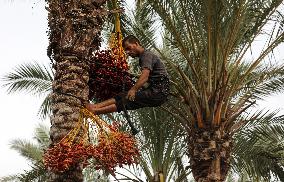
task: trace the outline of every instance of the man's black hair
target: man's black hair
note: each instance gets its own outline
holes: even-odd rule
[[[134,43],[139,43],[137,44],[141,45],[140,40],[139,42],[139,38],[138,40],[134,35],[129,35],[127,36],[123,39],[122,46],[125,47],[125,43],[128,42],[133,44]]]

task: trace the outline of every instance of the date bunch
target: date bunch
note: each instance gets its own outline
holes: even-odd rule
[[[139,154],[135,140],[130,134],[124,132],[120,132],[116,126],[109,126],[110,130],[108,132],[104,131],[99,132],[98,139],[96,144],[92,144],[85,142],[82,139],[80,142],[71,144],[63,140],[57,144],[50,148],[45,152],[43,157],[44,165],[50,170],[56,173],[61,173],[69,169],[73,166],[82,164],[84,168],[88,165],[92,165],[97,170],[101,169],[114,175],[115,167],[122,167],[122,165],[129,165],[137,162]]]
[[[129,90],[133,85],[134,83],[130,74],[128,71],[128,66],[126,61],[125,56],[119,56],[117,49],[113,48],[114,49],[108,50],[97,51],[94,56],[91,60],[90,67],[90,78],[89,82],[90,94],[90,99],[94,98],[100,100],[105,100],[113,97],[124,90],[125,91]]]

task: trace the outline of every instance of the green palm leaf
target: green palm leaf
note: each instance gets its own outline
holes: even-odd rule
[[[186,170],[178,172],[179,167],[185,165],[178,159],[183,158],[185,150],[185,145],[183,145],[183,138],[177,136],[182,136],[180,132],[179,128],[171,125],[172,122],[175,122],[173,118],[168,114],[158,109],[144,109],[138,113],[135,119],[139,120],[139,125],[141,132],[141,136],[139,140],[143,144],[141,147],[141,151],[144,151],[141,154],[141,166],[147,177],[147,179],[153,179],[157,172],[162,172],[166,181],[170,181],[176,177],[176,175],[180,176],[185,175],[185,176],[179,178],[185,179],[186,175],[188,171]]]
[[[1,182],[19,182],[20,180],[19,181],[19,176],[17,175],[11,175],[4,177],[0,178]]]
[[[48,94],[45,98],[40,107],[38,113],[39,117],[40,115],[42,119],[46,119],[47,117],[51,115],[51,103],[50,94]]]
[[[44,150],[48,148],[49,142],[49,128],[42,124],[40,124],[35,128],[34,138],[36,142],[31,142],[27,140],[21,139],[15,139],[11,141],[10,145],[11,149],[15,150],[17,152],[23,157],[29,161],[32,169],[28,170],[26,170],[22,173],[14,175],[7,176],[1,178],[1,181],[19,181],[23,182],[38,181],[46,181],[48,175],[46,170],[42,162],[42,157]]]
[[[11,149],[16,150],[21,155],[30,161],[30,162],[35,163],[40,162],[42,158],[43,152],[40,147],[35,144],[32,143],[26,140],[18,139],[16,139],[12,141],[10,145]]]
[[[44,119],[51,114],[50,106],[51,102],[49,95],[50,95],[51,91],[53,76],[54,76],[51,68],[43,65],[38,64],[37,62],[32,62],[34,63],[26,63],[14,68],[14,71],[7,74],[3,76],[2,80],[5,82],[2,86],[8,88],[8,92],[10,93],[15,92],[27,92],[33,94],[31,95],[45,96],[45,98],[39,109],[38,114],[42,119]]]
[[[34,134],[34,138],[40,146],[43,149],[47,148],[49,146],[50,138],[49,133],[49,129],[46,125],[40,124],[35,128]]]
[[[33,63],[29,63],[23,64],[15,68],[13,72],[9,73],[2,78],[3,81],[6,82],[3,86],[8,87],[8,91],[9,93],[14,92],[25,91],[31,93],[35,95],[41,95],[51,91],[51,83],[53,79],[53,75],[50,68],[46,67],[35,62]]]
[[[277,112],[273,112],[268,114],[262,114],[262,112],[258,112],[258,117],[253,119],[248,118],[249,122],[236,134],[235,139],[236,139],[235,146],[233,150],[233,169],[241,176],[246,173],[251,179],[262,178],[266,180],[271,180],[272,176],[279,178],[282,182],[284,173],[283,166],[284,168],[284,140],[283,136],[284,132],[284,116],[274,117]]]

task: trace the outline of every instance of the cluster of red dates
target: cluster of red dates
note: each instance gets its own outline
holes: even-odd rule
[[[128,66],[124,56],[118,56],[114,53],[115,49],[111,50],[104,50],[96,52],[94,57],[91,59],[90,70],[90,78],[89,83],[90,95],[90,99],[94,98],[97,100],[105,100],[112,97],[116,96],[120,92],[129,90],[133,85],[134,83],[130,74],[128,71]]]

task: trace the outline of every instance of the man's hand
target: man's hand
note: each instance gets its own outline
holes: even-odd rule
[[[149,73],[150,75],[150,70],[148,69],[143,69],[142,72],[137,81],[134,85],[128,92],[127,96],[126,97],[128,100],[133,101],[135,100],[135,96],[137,91],[138,90],[148,81]]]
[[[135,88],[131,88],[128,92],[127,97],[128,100],[133,101],[135,100],[135,96],[137,91]]]

